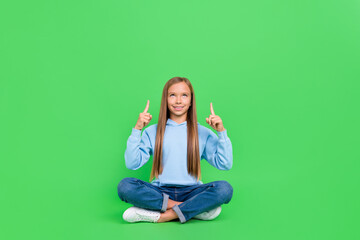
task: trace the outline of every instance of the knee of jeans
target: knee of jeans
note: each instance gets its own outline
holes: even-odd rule
[[[123,178],[120,182],[117,187],[119,197],[122,199],[124,199],[124,195],[125,196],[131,191],[132,187],[131,187],[133,182],[137,179],[129,177],[128,177],[127,178]]]
[[[229,182],[222,180],[224,181],[216,181],[216,183],[215,185],[217,188],[218,195],[220,199],[223,203],[229,203],[232,198],[233,192],[233,188],[230,184]]]

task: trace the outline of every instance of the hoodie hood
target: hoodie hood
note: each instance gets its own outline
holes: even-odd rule
[[[187,126],[187,121],[185,121],[181,123],[180,124],[169,118],[168,119],[166,125],[175,126],[183,126],[183,125]],[[199,126],[199,121],[198,124]]]

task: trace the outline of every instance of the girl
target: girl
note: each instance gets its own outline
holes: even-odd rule
[[[127,147],[125,153],[125,162],[128,169],[136,170],[143,166],[149,159],[150,155],[154,155],[152,168],[149,183],[136,178],[123,178],[118,185],[118,194],[121,200],[134,205],[124,212],[123,219],[129,222],[145,221],[150,222],[167,222],[178,218],[182,224],[192,218],[206,220],[211,220],[218,216],[221,211],[220,205],[229,203],[233,193],[233,187],[226,181],[216,181],[205,184],[201,181],[200,159],[204,159],[219,170],[230,170],[233,162],[232,155],[232,145],[220,117],[215,114],[211,102],[210,107],[211,114],[205,121],[217,132],[218,136],[209,129],[201,125],[197,121],[195,98],[193,87],[188,78],[174,77],[167,82],[163,89],[159,119],[158,123],[151,125],[143,131],[141,136],[141,131],[152,120],[152,115],[148,113],[149,105],[149,99],[144,111],[139,116],[138,120],[127,141]]]

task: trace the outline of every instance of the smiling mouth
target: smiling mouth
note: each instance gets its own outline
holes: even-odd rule
[[[179,107],[173,106],[175,110],[182,110],[183,108],[184,107]]]

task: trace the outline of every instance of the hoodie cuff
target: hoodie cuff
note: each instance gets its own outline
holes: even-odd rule
[[[224,140],[225,141],[228,136],[227,135],[227,130],[225,129],[226,130],[219,132],[218,130],[217,132],[220,140]]]
[[[133,128],[132,129],[131,136],[138,138],[142,137],[141,136],[141,130],[140,130]]]

